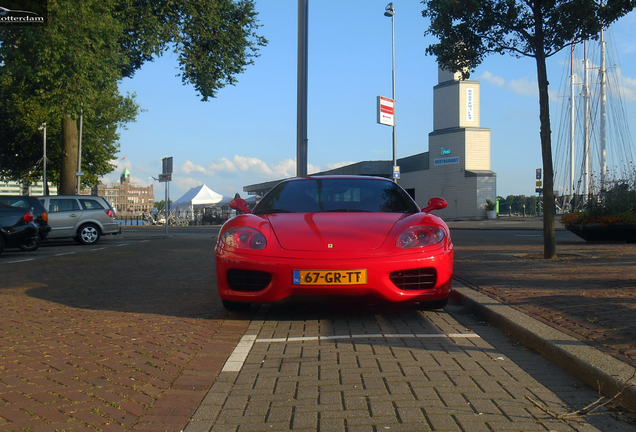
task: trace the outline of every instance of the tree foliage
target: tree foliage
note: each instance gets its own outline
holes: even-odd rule
[[[426,7],[422,15],[430,18],[430,26],[426,33],[437,37],[439,42],[428,47],[426,53],[436,56],[441,68],[455,72],[462,72],[463,78],[467,78],[488,54],[496,53],[535,58],[539,91],[542,156],[544,175],[544,258],[556,258],[553,176],[547,69],[545,60],[571,43],[597,37],[599,30],[632,10],[636,4],[635,0],[609,0],[602,2],[589,0],[423,0]]]
[[[94,185],[100,176],[112,171],[113,167],[110,163],[119,149],[117,129],[134,120],[139,110],[133,95],[120,96],[118,86],[123,77],[131,77],[146,62],[170,50],[178,52],[182,83],[194,86],[203,101],[207,101],[226,85],[235,84],[237,75],[258,56],[258,49],[268,41],[257,35],[257,14],[252,0],[86,0],[79,2],[68,0],[48,0],[48,23],[44,26],[0,26],[0,126],[0,178],[31,181],[41,178],[43,131],[37,129],[43,123],[47,123],[47,155],[51,162],[48,166],[50,177],[62,192],[73,192],[77,158],[77,136],[78,119],[83,115],[82,166],[84,185]]]

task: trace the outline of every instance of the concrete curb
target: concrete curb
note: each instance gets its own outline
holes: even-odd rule
[[[538,352],[564,370],[579,378],[593,388],[598,389],[604,396],[611,398],[624,388],[623,393],[617,398],[623,406],[636,411],[636,369],[600,351],[525,314],[490,297],[464,286],[453,288],[452,300],[482,316],[487,320]]]

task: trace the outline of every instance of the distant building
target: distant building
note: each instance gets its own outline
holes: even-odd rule
[[[43,190],[42,183],[36,183],[31,185],[27,185],[23,183],[14,181],[10,181],[8,182],[0,182],[0,195],[23,195],[40,196],[44,195]],[[49,195],[57,195],[57,187],[49,185]]]
[[[130,181],[130,172],[126,167],[120,177],[120,181],[114,183],[109,187],[101,182],[97,185],[89,189],[82,190],[80,194],[87,195],[97,195],[105,198],[118,213],[124,213],[138,215],[147,212],[151,212],[154,206],[154,197],[153,186],[143,187],[139,187]]]

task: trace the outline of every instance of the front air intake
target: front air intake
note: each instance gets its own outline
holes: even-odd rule
[[[433,288],[436,284],[437,276],[436,268],[420,268],[418,269],[414,269],[392,272],[389,276],[391,281],[401,290],[407,291],[420,290],[425,290]]]
[[[265,288],[270,282],[272,278],[271,273],[250,270],[230,269],[227,273],[228,284],[231,290],[238,291],[259,291]]]

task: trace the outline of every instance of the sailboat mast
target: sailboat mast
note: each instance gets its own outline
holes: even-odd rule
[[[584,189],[583,193],[586,200],[588,196],[590,184],[590,133],[589,129],[590,115],[590,100],[589,77],[588,67],[587,48],[587,40],[584,43],[584,87],[583,85],[584,109]]]
[[[606,76],[607,72],[606,67],[606,54],[605,50],[606,46],[605,42],[603,29],[601,29],[600,37],[601,51],[600,82],[600,139],[601,161],[601,190],[605,190],[605,187],[607,168],[606,137],[607,133],[606,126],[606,105],[607,101],[606,92]]]
[[[570,166],[568,186],[570,189],[570,197],[572,197],[574,193],[575,159],[575,93],[574,70],[574,43],[571,43],[571,50],[570,73],[570,119],[571,123],[570,128]]]

